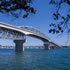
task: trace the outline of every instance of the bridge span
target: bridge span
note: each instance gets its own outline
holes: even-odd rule
[[[0,38],[10,39],[14,40],[15,45],[16,49],[16,51],[23,51],[23,44],[26,40],[26,36],[29,36],[37,38],[43,41],[44,43],[45,49],[51,49],[52,47],[52,49],[56,48],[60,48],[60,46],[59,45],[55,43],[49,38],[44,34],[39,31],[39,30],[29,26],[20,26],[22,27],[15,26],[1,22],[0,23]]]

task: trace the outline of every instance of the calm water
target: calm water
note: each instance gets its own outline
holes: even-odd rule
[[[61,49],[51,50],[47,51],[42,49],[24,49],[26,50],[22,53],[17,53],[12,49],[0,49],[0,70],[70,70],[70,49]]]

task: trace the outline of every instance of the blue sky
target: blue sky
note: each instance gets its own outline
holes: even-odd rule
[[[68,39],[66,34],[64,32],[64,35],[59,36],[61,37],[57,37],[58,35],[53,34],[49,34],[48,29],[49,31],[49,24],[56,21],[53,20],[53,16],[52,15],[55,10],[54,6],[50,5],[49,4],[49,0],[34,0],[33,2],[33,6],[37,11],[35,15],[31,14],[30,15],[29,17],[25,19],[21,18],[21,17],[17,19],[11,16],[8,16],[8,13],[7,15],[5,14],[1,14],[0,12],[0,21],[6,23],[11,24],[17,26],[31,26],[38,29],[39,30],[45,34],[52,40],[58,44],[61,45],[70,45],[69,42],[70,44],[70,40],[67,44],[67,41]],[[26,40],[25,45],[43,45],[43,42],[37,39],[30,37],[26,37]],[[0,44],[3,45],[15,45],[12,40],[4,39],[0,39]]]

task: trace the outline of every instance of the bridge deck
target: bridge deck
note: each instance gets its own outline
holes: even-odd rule
[[[57,44],[51,41],[50,38],[49,38],[44,34],[42,33],[38,30],[32,27],[28,26],[22,27],[18,27],[8,24],[7,24],[0,22],[0,28],[2,28],[15,31],[19,32],[23,34],[32,36],[37,37],[43,40],[47,41],[56,45],[57,45]]]

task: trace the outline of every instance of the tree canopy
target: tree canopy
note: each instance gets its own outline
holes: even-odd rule
[[[22,18],[23,16],[23,18],[27,17],[30,13],[35,14],[35,10],[34,9],[31,5],[32,4],[32,0],[0,0],[0,12],[3,13],[9,13],[13,15],[14,17],[18,18],[21,13],[21,11],[24,11]],[[18,12],[18,10],[19,10],[19,11]]]
[[[50,24],[51,30],[50,28],[49,33],[64,33],[62,32],[67,31],[67,33],[70,33],[70,0],[50,0],[49,4],[54,5],[55,5],[56,9],[54,13],[53,14],[54,20],[58,20],[56,21],[60,20],[60,21],[56,23],[52,23]],[[64,13],[64,12],[65,11],[67,11],[63,9],[65,6],[69,7],[68,8],[67,14],[66,12],[64,15],[62,14],[63,12]],[[61,10],[63,10],[63,11],[62,13],[61,13]],[[64,6],[63,8],[61,7]],[[53,28],[52,29],[52,27],[53,27]]]
[[[22,16],[24,18],[28,17],[29,14],[32,13],[32,14],[35,14],[36,10],[32,7],[32,0],[0,0],[0,11],[1,13],[8,13],[14,16],[14,17],[18,18],[20,15],[22,11],[25,11],[22,13]],[[62,20],[56,23],[51,23],[50,26],[52,28],[49,30],[49,33],[63,33],[64,31],[67,31],[68,33],[70,33],[70,8],[69,9],[68,11],[69,13],[65,14],[65,15],[63,15],[61,14],[60,10],[64,10],[61,8],[62,7],[62,5],[65,5],[66,6],[66,5],[69,5],[69,7],[70,7],[70,0],[50,0],[49,4],[51,4],[51,5],[55,5],[56,9],[55,12],[53,13],[54,20],[57,20],[57,21],[61,19]],[[66,11],[65,9],[64,11]],[[67,4],[65,5],[65,4]]]

